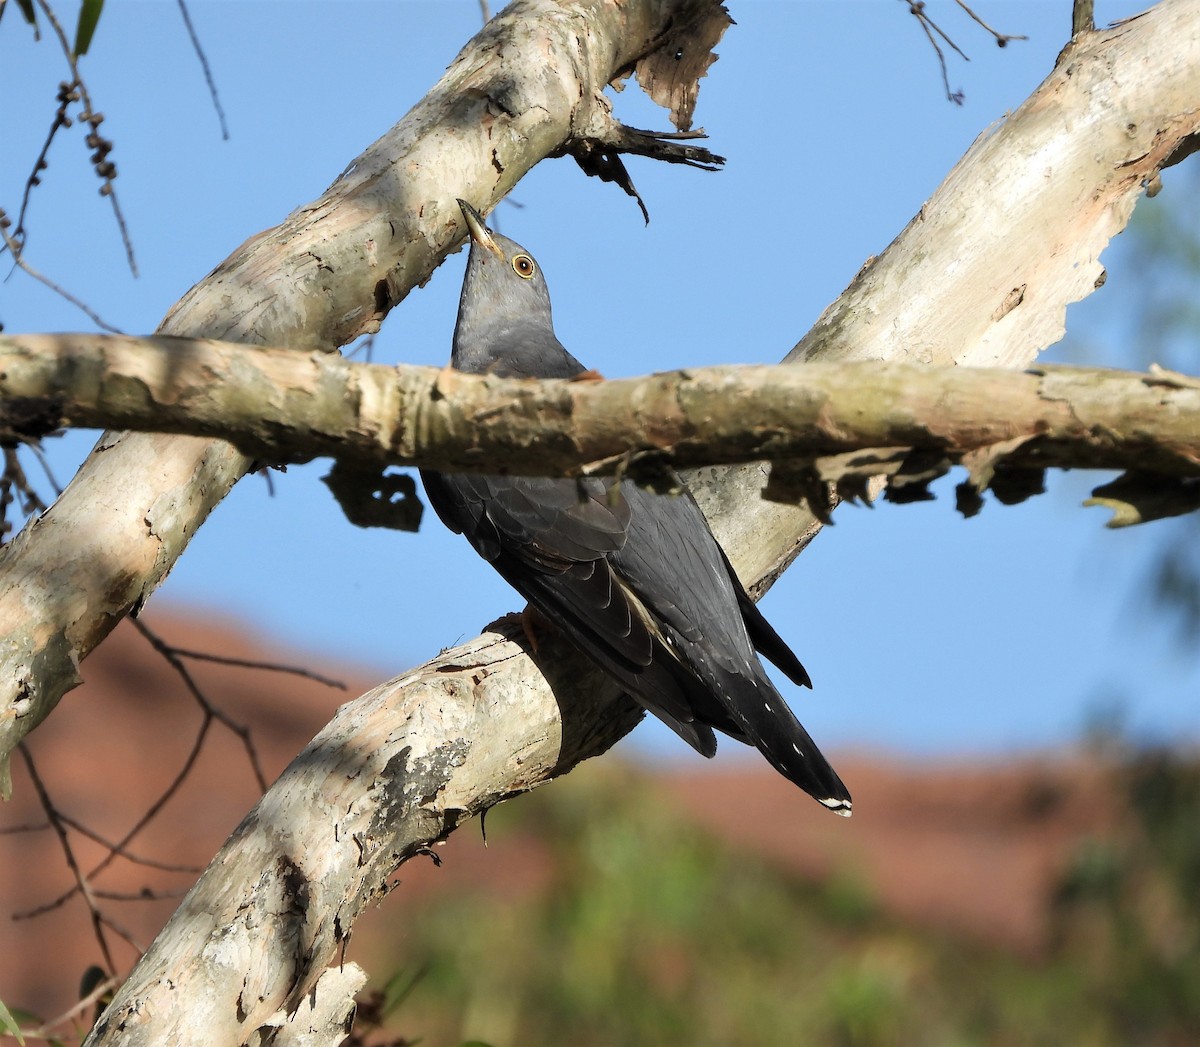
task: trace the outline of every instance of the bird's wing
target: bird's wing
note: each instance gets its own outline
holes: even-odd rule
[[[661,622],[666,650],[688,666],[703,686],[689,691],[693,711],[701,720],[758,748],[779,771],[832,809],[847,813],[850,808],[849,792],[766,675],[753,650],[758,646],[795,682],[808,683],[807,672],[746,595],[696,503],[686,491],[675,497],[656,496],[627,482],[622,487],[631,515],[628,542],[614,554],[617,570],[626,583]]]
[[[706,757],[716,753],[713,727],[759,748],[783,774],[835,809],[848,795],[832,769],[763,672],[743,619],[742,592],[699,509],[688,495],[662,498],[625,481],[615,498],[601,481],[422,473],[430,500],[447,527],[464,534],[498,572],[633,696]]]
[[[642,703],[704,755],[713,755],[716,745],[711,729],[696,721],[694,708],[668,659],[654,657],[663,645],[657,617],[614,567],[613,557],[627,542],[631,508],[620,492],[614,493],[602,481],[422,473],[428,496],[445,525],[465,535],[477,551],[515,588]]]
[[[518,556],[536,569],[557,573],[576,562],[589,562],[602,557],[624,545],[628,523],[628,509],[619,499],[610,503],[601,481],[436,473],[422,472],[423,481],[437,512],[447,526],[465,535],[485,560],[492,561],[505,554]]]
[[[731,576],[726,561],[699,508],[686,490],[675,496],[659,496],[626,480],[620,490],[630,510],[629,539],[613,556],[620,574],[660,621],[672,628],[678,641],[701,646],[706,659],[726,672],[752,675],[757,662],[743,619],[737,595],[740,587]]]
[[[812,684],[809,674],[796,655],[768,621],[748,594],[719,542],[717,548],[736,592],[744,623],[753,646],[796,685],[811,688]]]

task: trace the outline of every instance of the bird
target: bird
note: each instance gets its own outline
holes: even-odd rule
[[[797,686],[812,687],[807,671],[746,593],[690,492],[656,493],[629,479],[538,477],[420,471],[429,502],[445,525],[460,534],[528,603],[636,701],[707,758],[716,754],[715,730],[757,748],[778,772],[838,815],[851,815],[851,795],[769,678],[759,656],[760,652]],[[576,379],[595,376],[561,344],[554,332],[549,292],[540,266],[525,248],[487,227],[477,209],[459,199],[471,243],[454,333],[450,366],[458,371],[503,377]]]

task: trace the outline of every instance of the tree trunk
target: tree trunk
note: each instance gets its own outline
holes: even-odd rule
[[[540,159],[611,132],[614,125],[602,92],[607,83],[634,70],[672,105],[678,126],[689,122],[695,84],[671,78],[691,69],[693,82],[728,19],[716,0],[519,0],[490,22],[457,57],[438,84],[394,128],[360,155],[317,201],[298,209],[276,228],[250,238],[168,312],[159,333],[330,351],[377,327],[390,309],[421,283],[463,236],[457,196],[488,210]],[[56,504],[4,549],[0,564],[0,796],[10,792],[8,754],[79,681],[77,665],[125,614],[140,607],[164,577],[199,526],[250,465],[228,442],[152,434],[106,433]]]
[[[557,645],[538,655],[545,679],[503,628],[461,647],[343,708],[242,823],[115,998],[88,1043],[237,1043],[259,1038],[278,1025],[335,959],[356,914],[381,894],[386,873],[500,798],[531,788],[605,748],[637,719],[637,711]],[[800,360],[880,359],[1019,366],[1061,335],[1065,308],[1097,285],[1099,251],[1124,224],[1140,192],[1200,129],[1200,10],[1189,0],[1169,0],[1113,31],[1085,35],[1068,48],[1051,76],[1005,124],[976,143],[901,237],[860,275],[791,356]],[[238,253],[168,318],[169,331],[322,348],[370,325],[430,266],[453,234],[451,196],[494,202],[538,158],[568,139],[571,111],[651,40],[650,17],[674,5],[596,3],[592,26],[559,20],[580,5],[518,5],[477,38],[427,100],[320,201]],[[3,670],[8,702],[26,702],[18,736],[49,710],[78,659],[116,617],[151,589],[212,503],[245,465],[225,444],[137,438],[105,486],[63,501],[5,555],[1,617],[11,641]],[[760,501],[761,469],[703,470],[694,485],[745,581],[769,584],[814,530],[805,512]],[[61,597],[66,549],[83,538],[101,510],[136,499],[118,530],[88,537],[96,585],[111,584],[116,594],[93,605],[74,584]],[[293,281],[342,305],[297,331]],[[428,163],[405,162],[417,182],[398,183],[390,158],[426,143]],[[461,152],[452,165],[422,138],[440,119],[456,126],[438,140]],[[178,460],[151,480],[148,453],[175,447]],[[320,256],[344,249],[333,274],[306,256],[306,245]],[[266,303],[249,314],[230,309],[222,295]],[[198,499],[185,500],[199,469],[209,485]],[[513,49],[498,50],[501,32],[513,33]],[[529,22],[537,7],[556,16]],[[603,69],[579,68],[581,54]],[[583,39],[567,47],[572,25]]]

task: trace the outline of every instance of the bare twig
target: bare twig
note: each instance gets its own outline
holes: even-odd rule
[[[59,908],[77,894],[84,896],[95,933],[100,941],[109,972],[115,969],[105,936],[106,930],[118,936],[141,954],[144,945],[98,905],[102,901],[135,901],[178,897],[182,892],[152,890],[148,887],[134,893],[100,891],[91,886],[92,882],[118,856],[132,863],[166,872],[194,875],[202,871],[197,867],[163,862],[132,852],[127,845],[181,787],[189,775],[202,748],[210,726],[215,721],[221,722],[243,741],[259,787],[265,790],[265,779],[247,728],[234,722],[209,701],[180,660],[190,658],[223,664],[291,673],[344,689],[346,685],[299,667],[234,658],[172,647],[136,618],[133,623],[147,640],[171,665],[202,709],[203,718],[200,730],[181,770],[160,797],[119,841],[110,840],[67,814],[54,809],[44,787],[34,780],[49,820],[44,826],[12,827],[5,832],[30,831],[39,828],[54,828],[68,855],[68,863],[74,874],[75,884],[56,898],[39,906],[12,914],[15,920],[31,919]],[[67,827],[104,847],[109,852],[89,873],[83,874],[74,858],[66,834]],[[30,761],[28,753],[23,750],[26,760]],[[31,765],[31,776],[37,774]]]
[[[308,668],[280,663],[275,663],[252,659],[245,659],[174,647],[174,652],[178,657],[204,661],[217,664],[289,674],[309,679],[335,689],[347,690],[347,684],[343,681],[324,676]]]
[[[27,746],[23,743],[19,747],[40,803],[60,843],[68,866],[76,882],[76,888],[82,895],[89,910],[94,933],[109,974],[114,974],[116,969],[104,931],[107,921],[103,918],[90,886],[88,878],[82,871],[76,859],[66,830],[66,826],[52,800],[38,772]]]
[[[62,493],[62,488],[56,479],[39,439],[27,438],[23,444],[35,457],[42,468],[47,480],[54,491],[55,497]]]
[[[178,4],[188,35],[201,66],[214,108],[218,117],[223,140],[227,141],[230,137],[224,111],[220,103],[214,78],[206,56],[193,25],[185,0],[177,0]]]
[[[947,99],[961,106],[965,97],[962,90],[952,91],[948,79],[948,69],[945,55],[936,38],[939,38],[965,61],[971,60],[953,40],[929,15],[924,0],[900,0],[908,5],[909,12],[917,18],[926,36],[937,55]],[[986,22],[963,0],[955,0],[959,7],[980,26],[993,36],[997,45],[1003,48],[1012,40],[1026,40],[1027,36],[1001,33]]]
[[[110,851],[87,875],[92,880],[111,864],[124,850],[126,846],[161,810],[178,791],[191,772],[198,758],[213,719],[205,717],[202,721],[191,749],[177,774],[160,795],[147,809],[135,824]],[[72,887],[48,903],[14,914],[14,919],[28,919],[60,907],[78,891],[78,887]]]
[[[17,444],[2,447],[4,466],[0,478],[0,541],[12,530],[12,524],[7,517],[7,510],[14,500],[14,494],[19,501],[20,511],[25,517],[45,511],[46,504],[30,483],[21,464],[17,450]]]
[[[93,150],[90,158],[95,172],[102,181],[100,193],[110,199],[126,253],[128,264],[133,275],[137,276],[137,267],[132,244],[113,182],[117,174],[116,165],[107,157],[112,148],[112,142],[100,135],[99,128],[104,119],[103,115],[95,110],[85,83],[81,76],[72,46],[47,0],[37,0],[58,39],[84,107],[79,117],[92,128],[86,139],[87,146]]]
[[[372,362],[376,334],[372,332],[367,334],[353,344],[353,346],[344,351],[343,355],[348,359],[360,358],[366,362]]]
[[[261,767],[257,751],[253,744],[249,728],[236,722],[208,699],[183,663],[178,652],[169,644],[164,641],[139,618],[131,617],[132,624],[159,654],[163,656],[176,672],[189,692],[200,706],[206,719],[218,721],[240,739],[246,752],[257,783],[263,791],[268,787]]]
[[[0,235],[13,255],[14,263],[30,276],[79,309],[98,327],[113,334],[121,334],[121,330],[107,322],[85,303],[36,269],[24,259],[21,247],[7,232],[6,223],[7,219],[0,210]]]
[[[127,849],[124,841],[114,843],[72,817],[65,814],[60,814],[63,822],[83,835],[104,847],[113,854],[124,858],[131,863],[168,872],[191,874],[197,874],[202,871],[202,867],[167,863],[139,855]]]
[[[209,730],[214,721],[220,722],[240,738],[247,750],[252,770],[261,789],[266,789],[265,778],[247,728],[233,721],[208,700],[180,661],[182,657],[206,657],[198,652],[181,652],[171,647],[138,619],[131,619],[132,623],[154,648],[171,664],[202,709],[202,721],[192,747],[175,777],[122,838],[115,842],[108,840],[74,820],[59,813],[60,821],[106,847],[109,852],[86,876],[87,881],[93,880],[119,856],[137,864],[170,872],[194,873],[199,871],[193,867],[172,865],[143,857],[128,850],[128,845],[177,793],[189,776],[201,752]],[[49,902],[15,914],[13,919],[30,919],[60,907],[82,889],[78,883]],[[134,944],[128,934],[110,923],[103,914],[96,914],[114,931]]]
[[[240,738],[246,749],[257,783],[265,791],[266,783],[248,728],[235,722],[214,705],[198,686],[181,660],[189,658],[221,664],[289,673],[311,679],[329,686],[345,689],[345,684],[300,667],[235,658],[173,647],[141,621],[133,618],[133,624],[157,652],[161,654],[179,675],[189,692],[201,707],[203,719],[192,748],[175,778],[132,828],[118,842],[108,839],[69,815],[46,807],[50,821],[44,827],[54,828],[66,847],[65,829],[70,828],[106,848],[109,853],[85,876],[69,858],[75,877],[75,885],[50,901],[13,914],[14,919],[31,919],[59,908],[77,894],[84,894],[96,933],[102,937],[105,927],[140,952],[144,947],[134,936],[99,908],[99,900],[123,901],[177,896],[174,892],[158,892],[145,889],[132,895],[94,890],[89,884],[118,856],[138,865],[166,872],[196,874],[201,870],[196,867],[163,862],[132,852],[127,845],[181,788],[192,770],[213,722],[220,722]],[[110,970],[114,969],[106,945],[105,958]],[[31,832],[36,826],[21,827]],[[47,796],[42,805],[50,804]]]
[[[140,956],[144,954],[147,946],[129,930],[117,922],[105,911],[99,910],[97,915],[103,926],[110,930],[127,944]],[[95,891],[91,897],[96,898]]]
[[[931,30],[944,40],[948,46],[967,62],[970,58],[962,51],[949,35],[934,22],[927,12],[925,0],[901,0],[909,5],[910,11],[921,23],[929,34]]]
[[[1005,48],[1010,40],[1028,40],[1027,35],[1004,34],[995,29],[987,23],[963,0],[956,0],[960,8],[978,24],[994,37],[998,47]]]
[[[935,33],[939,36],[956,52],[965,60],[970,60],[953,41],[926,13],[924,0],[901,0],[908,4],[910,13],[916,17],[923,31],[937,55],[947,99],[958,105],[962,105],[965,97],[962,90],[952,91],[948,78],[948,70],[945,56],[935,37]]]

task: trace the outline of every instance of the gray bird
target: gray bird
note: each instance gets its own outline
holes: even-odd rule
[[[851,795],[767,677],[756,648],[797,685],[812,686],[805,669],[746,594],[691,494],[655,494],[625,479],[614,497],[611,480],[436,473],[421,471],[430,502],[448,528],[460,533],[537,610],[634,698],[707,758],[716,753],[715,729],[756,747],[780,773],[841,816],[851,814]],[[511,377],[572,378],[586,371],[554,336],[548,290],[538,265],[522,246],[486,228],[479,213],[459,199],[472,241],[454,335],[451,366],[461,371]]]

